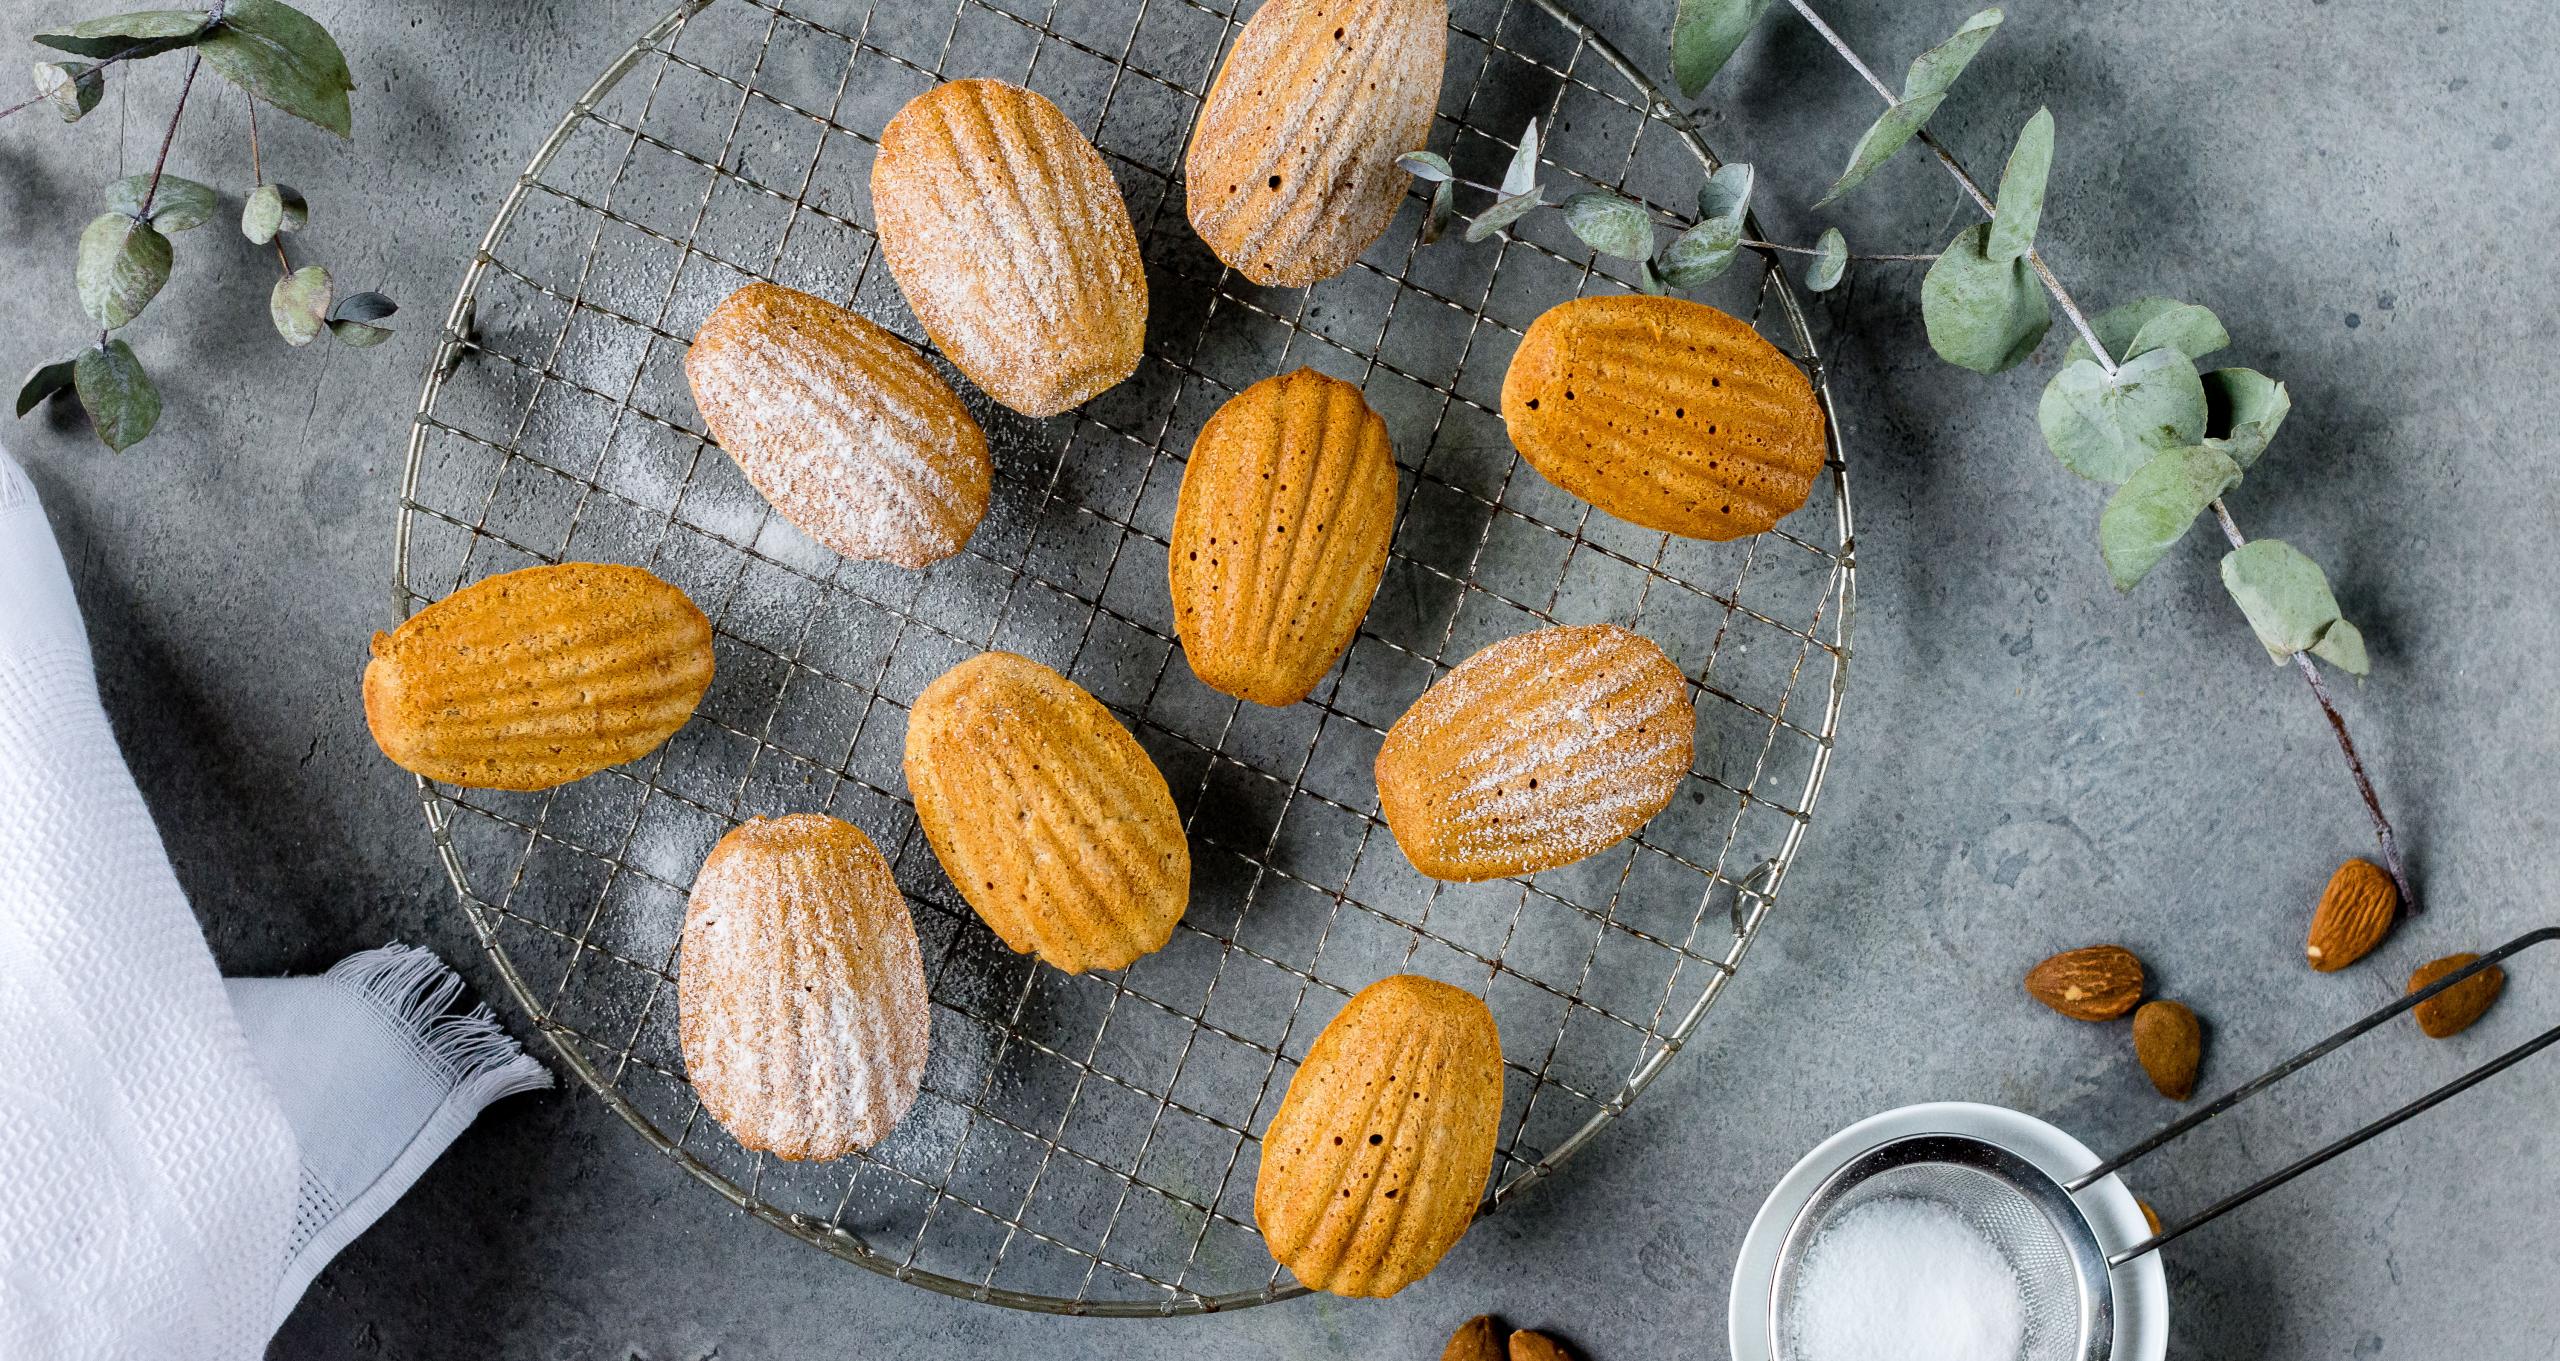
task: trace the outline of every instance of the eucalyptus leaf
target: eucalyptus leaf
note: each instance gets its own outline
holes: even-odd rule
[[[1651,260],[1639,263],[1637,284],[1640,291],[1649,295],[1662,296],[1672,291]]]
[[[1729,269],[1737,257],[1741,235],[1741,219],[1737,216],[1709,218],[1684,230],[1667,245],[1656,262],[1657,273],[1667,288],[1679,290],[1695,289],[1719,277]]]
[[[1504,198],[1514,198],[1534,192],[1538,186],[1537,172],[1540,149],[1539,123],[1533,118],[1527,126],[1501,183],[1501,193]]]
[[[2051,323],[2051,307],[2033,271],[2021,260],[1995,261],[1983,252],[1992,224],[1979,222],[1961,232],[1932,265],[1922,283],[1922,314],[1932,348],[1946,361],[1980,373],[1995,373],[2016,365],[2032,353]]]
[[[74,278],[82,306],[101,327],[112,331],[137,317],[169,278],[174,257],[168,239],[149,224],[124,213],[109,211],[92,220],[80,239]]]
[[[1945,95],[1969,64],[1988,42],[2004,19],[2004,11],[1994,6],[1973,14],[1945,41],[1914,59],[1907,71],[1903,94],[1905,100]]]
[[[2105,310],[2092,319],[2091,326],[2118,365],[2149,349],[2172,344],[2191,360],[2199,360],[2228,345],[2228,336],[2211,310],[2170,298],[2153,296],[2140,298]],[[2075,338],[2065,355],[2065,363],[2095,358],[2085,341]]]
[[[343,297],[329,310],[328,317],[332,322],[350,320],[362,323],[374,323],[387,319],[398,311],[397,302],[379,291],[365,291]]]
[[[164,234],[190,230],[210,220],[219,207],[215,191],[201,183],[165,173],[159,176],[156,192],[153,187],[153,175],[146,173],[123,177],[110,185],[105,201],[111,210],[145,220]],[[142,210],[146,199],[151,206],[147,218]]]
[[[308,223],[308,206],[304,196],[290,186],[270,183],[257,186],[247,197],[243,209],[241,227],[243,234],[254,244],[266,244],[280,234],[299,230]]]
[[[346,138],[351,136],[351,114],[347,95],[355,86],[340,47],[320,23],[279,0],[236,0],[226,8],[219,24],[200,41],[205,58],[220,73],[251,96]]]
[[[66,360],[40,366],[29,373],[17,393],[14,412],[18,418],[23,418],[49,398],[74,386],[76,360]]]
[[[2340,619],[2340,612],[2324,572],[2312,559],[2282,540],[2258,539],[2225,555],[2221,563],[2221,575],[2227,590],[2242,609],[2263,646],[2278,664],[2318,645]],[[2352,653],[2343,637],[2337,650],[2352,656],[2361,652],[2361,635],[2356,634]]]
[[[59,30],[34,34],[35,43],[96,60],[123,54],[133,60],[190,45],[206,30],[211,14],[200,10],[160,10],[131,12],[84,21]]]
[[[2114,585],[2121,591],[2131,590],[2184,534],[2207,505],[2241,481],[2242,471],[2228,456],[2211,449],[2191,446],[2163,451],[2141,467],[2112,494],[2102,514],[2099,528],[2100,548]]]
[[[1684,97],[1693,99],[1703,92],[1767,9],[1772,0],[1677,0],[1671,35],[1672,62],[1675,79]]]
[[[1816,254],[1806,270],[1805,285],[1812,292],[1826,292],[1837,286],[1843,278],[1849,262],[1849,250],[1843,234],[1838,228],[1825,230],[1817,242]]]
[[[2351,622],[2340,618],[2323,631],[2321,639],[2310,649],[2314,655],[2329,661],[2357,676],[2369,674],[2370,662],[2361,631]]]
[[[1814,206],[1822,207],[1858,186],[1919,132],[1943,100],[1944,95],[1932,95],[1917,99],[1908,99],[1895,103],[1864,132],[1852,151],[1847,167]]]
[[[2020,258],[2032,248],[2045,201],[2046,187],[2054,149],[2054,120],[2048,109],[2040,108],[2023,129],[2007,163],[1998,190],[1993,226],[1985,253],[1996,262]]]
[[[1524,194],[1499,199],[1470,222],[1463,238],[1470,243],[1481,241],[1508,227],[1542,203],[1542,193],[1534,188]]]
[[[127,342],[117,340],[82,353],[74,362],[76,393],[99,439],[111,449],[120,452],[148,436],[159,416],[162,402],[149,376]]]
[[[38,95],[53,105],[64,122],[75,122],[96,107],[103,95],[104,73],[99,67],[85,63],[39,62],[33,64],[32,73]]]
[[[1440,240],[1454,219],[1454,202],[1453,185],[1446,180],[1436,184],[1431,199],[1427,217],[1420,234],[1420,244],[1428,245]]]
[[[1569,196],[1560,207],[1567,226],[1579,239],[1599,253],[1630,260],[1646,260],[1653,255],[1654,233],[1651,216],[1644,207],[1619,195],[1603,191],[1582,191]]]
[[[1454,170],[1445,157],[1427,150],[1408,151],[1397,158],[1397,166],[1417,178],[1434,183],[1445,183],[1454,178]]]
[[[394,335],[392,329],[352,320],[338,319],[329,321],[328,326],[333,337],[342,343],[355,348],[367,348],[380,343]]]
[[[1720,167],[1701,186],[1698,196],[1699,213],[1702,220],[1729,217],[1738,219],[1746,213],[1756,180],[1756,172],[1749,163],[1730,163]]]
[[[2289,392],[2282,383],[2252,369],[2231,366],[2201,375],[2207,403],[2206,445],[2220,449],[2246,470],[2265,450],[2290,410]]]
[[[2071,360],[2046,387],[2038,407],[2038,425],[2049,448],[2066,467],[2088,479],[2112,485],[2126,481],[2159,451],[2197,444],[2202,437],[2206,412],[2203,386],[2192,362],[2176,348],[2163,347],[2138,356],[2110,375],[2092,359]]]
[[[270,314],[277,331],[291,345],[298,347],[307,345],[318,336],[326,320],[331,300],[331,283],[327,271],[319,265],[308,265],[279,280],[271,293]]]

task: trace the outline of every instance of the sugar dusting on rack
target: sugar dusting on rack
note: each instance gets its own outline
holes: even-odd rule
[[[1802,1361],[2002,1361],[2019,1356],[2024,1338],[2025,1306],[2017,1273],[1990,1240],[1950,1206],[1918,1197],[1892,1196],[1856,1206],[1825,1227],[1809,1253],[1788,1325]]]

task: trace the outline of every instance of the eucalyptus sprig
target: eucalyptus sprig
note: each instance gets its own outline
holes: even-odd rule
[[[1841,232],[1828,230],[1814,247],[1787,245],[1746,236],[1749,204],[1757,176],[1751,164],[1720,165],[1700,187],[1696,220],[1661,223],[1651,207],[1601,188],[1577,191],[1556,202],[1568,229],[1595,252],[1638,263],[1638,287],[1657,294],[1700,288],[1727,273],[1743,248],[1814,256],[1807,283],[1818,292],[1836,285],[1852,258],[1870,261],[1935,261],[1937,253],[1850,256]],[[1398,167],[1435,186],[1420,237],[1425,245],[1439,240],[1456,221],[1454,188],[1465,187],[1491,197],[1492,202],[1466,224],[1464,239],[1473,243],[1507,230],[1536,209],[1549,205],[1538,175],[1542,141],[1534,119],[1523,132],[1499,186],[1459,178],[1448,159],[1428,150],[1409,152],[1398,158]]]
[[[2091,315],[2082,309],[2035,246],[2054,154],[2054,117],[2041,108],[2019,132],[1993,197],[1926,126],[2004,19],[1999,8],[1981,10],[1911,63],[1899,90],[1885,82],[1806,0],[1786,2],[1881,98],[1886,108],[1858,139],[1841,174],[1814,206],[1836,201],[1915,139],[1936,157],[1982,214],[1939,252],[1920,285],[1921,314],[1931,347],[1949,363],[1989,375],[2022,363],[2038,350],[2058,306],[2077,333],[2038,401],[2037,424],[2049,451],[2073,473],[2112,488],[2096,526],[2100,555],[2117,589],[2132,590],[2208,512],[2230,548],[2219,564],[2222,582],[2271,658],[2300,672],[2328,720],[2370,816],[2386,866],[2411,910],[2418,910],[2392,828],[2315,659],[2363,677],[2371,666],[2361,631],[2343,613],[2320,566],[2283,540],[2246,538],[2224,499],[2257,464],[2292,408],[2282,382],[2247,367],[2201,368],[2198,362],[2225,349],[2231,338],[2210,309],[2172,299],[2146,296]],[[1677,0],[1670,46],[1675,76],[1684,95],[1701,95],[1773,0]],[[1817,291],[1836,285],[1852,260],[1836,230],[1826,232],[1805,281]]]
[[[270,105],[345,138],[351,137],[351,75],[339,46],[319,22],[279,0],[219,0],[207,9],[142,11],[103,17],[35,34],[37,44],[82,60],[46,60],[33,65],[36,96],[0,110],[0,119],[42,103],[73,124],[95,109],[103,97],[109,68],[176,51],[188,54],[185,72],[152,170],[110,184],[102,213],[81,232],[73,274],[79,303],[98,328],[96,343],[69,357],[35,367],[17,391],[16,414],[22,418],[52,396],[74,394],[102,442],[120,452],[152,433],[162,408],[158,390],[128,342],[112,335],[139,317],[170,279],[176,257],[170,236],[205,224],[220,208],[215,189],[166,170],[200,68],[206,65],[247,94],[251,187],[245,192],[240,231],[252,245],[272,247],[281,277],[270,296],[270,319],[287,344],[305,346],[325,330],[350,347],[370,347],[392,334],[382,323],[398,309],[388,297],[371,291],[336,300],[328,271],[315,263],[294,267],[282,237],[308,224],[309,204],[295,189],[266,181],[255,119],[258,103]]]

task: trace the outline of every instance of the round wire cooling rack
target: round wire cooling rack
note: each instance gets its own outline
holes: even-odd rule
[[[1771,533],[1728,545],[1672,538],[1613,521],[1521,469],[1497,416],[1501,374],[1527,322],[1558,300],[1630,286],[1623,263],[1594,258],[1544,213],[1485,243],[1418,245],[1419,197],[1354,268],[1306,291],[1261,291],[1223,269],[1187,230],[1178,169],[1193,114],[1241,21],[1229,0],[688,0],[638,39],[574,104],[511,187],[465,273],[423,389],[401,483],[394,593],[401,617],[482,576],[563,559],[637,562],[682,586],[715,622],[718,675],[697,716],[657,754],[564,788],[528,795],[419,784],[436,850],[498,974],[562,1062],[633,1127],[707,1186],[790,1235],[871,1269],[953,1295],[1059,1313],[1156,1316],[1236,1307],[1299,1295],[1253,1229],[1257,1138],[1316,1033],[1353,991],[1391,972],[1425,972],[1482,994],[1499,1022],[1508,1080],[1489,1213],[1561,1165],[1642,1093],[1732,979],[1805,834],[1834,745],[1854,595],[1849,499],[1838,437],[1814,502]],[[998,455],[994,504],[965,552],[921,572],[840,560],[775,517],[703,432],[680,371],[688,336],[718,299],[758,276],[842,300],[922,344],[868,231],[868,161],[889,115],[940,78],[1010,78],[1047,94],[1099,144],[1129,200],[1151,272],[1151,343],[1136,376],[1074,414],[1034,423],[970,397]],[[686,886],[714,840],[745,817],[822,809],[861,825],[892,857],[927,950],[934,1052],[917,1106],[883,1146],[832,1164],[793,1164],[744,1151],[704,1114],[682,1075],[673,985]],[[1010,953],[965,907],[918,833],[899,768],[906,704],[943,669],[989,646],[1030,654],[1078,680],[1131,725],[1175,789],[1194,847],[1193,902],[1169,945],[1118,974],[1069,976]],[[1684,666],[1698,709],[1698,766],[1670,809],[1610,852],[1527,880],[1442,885],[1414,873],[1383,830],[1368,772],[1384,729],[1437,674],[1485,643],[1544,624],[1607,621],[1645,631]],[[1310,701],[1276,711],[1218,696],[1193,679],[1172,636],[1164,557],[1183,455],[1210,411],[1250,382],[1304,363],[1360,383],[1390,425],[1403,477],[1390,569],[1352,649]],[[1663,91],[1557,0],[1457,0],[1435,145],[1473,179],[1496,179],[1530,117],[1542,121],[1548,181],[1598,184],[1677,213],[1715,158]],[[1751,255],[1712,296],[1799,358],[1830,405],[1802,310],[1769,261]]]

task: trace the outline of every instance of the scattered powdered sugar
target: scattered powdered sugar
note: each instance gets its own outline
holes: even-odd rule
[[[1931,1200],[1896,1195],[1853,1206],[1823,1228],[1808,1252],[1787,1321],[1792,1357],[1805,1361],[2007,1361],[2020,1355],[2026,1308],[2016,1273],[1992,1242],[1951,1207]]]

